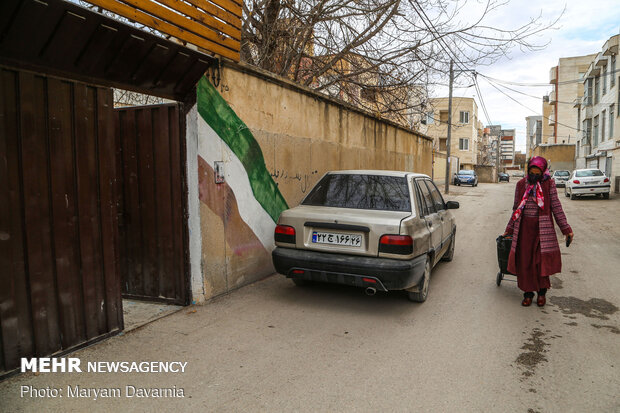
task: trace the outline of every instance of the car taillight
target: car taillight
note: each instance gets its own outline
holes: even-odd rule
[[[603,182],[605,183],[609,182],[609,179],[607,178],[605,178]]]
[[[578,180],[573,180],[573,183],[576,184],[580,184],[580,181]]]
[[[380,253],[400,254],[407,255],[413,253],[413,240],[410,236],[406,235],[384,235],[380,237],[379,248]]]
[[[296,242],[296,235],[294,227],[283,225],[277,225],[275,229],[274,238],[276,242],[295,244]]]

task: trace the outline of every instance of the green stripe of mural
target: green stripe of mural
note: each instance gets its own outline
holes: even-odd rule
[[[260,146],[249,129],[222,97],[212,84],[204,77],[198,82],[197,95],[197,104],[199,114],[228,146],[240,160],[246,170],[254,196],[275,222],[283,210],[288,209],[288,205],[266,167],[263,155]]]

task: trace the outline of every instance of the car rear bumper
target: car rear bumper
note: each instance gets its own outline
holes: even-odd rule
[[[610,185],[591,185],[589,186],[572,187],[570,190],[570,193],[577,195],[593,194],[608,193],[610,192]]]
[[[566,181],[562,181],[558,180],[556,182],[555,180],[556,187],[565,187],[566,183]]]
[[[297,278],[307,280],[349,285],[359,287],[373,287],[380,291],[401,290],[413,287],[419,284],[423,277],[427,255],[422,255],[410,260],[402,260],[372,257],[355,256],[276,247],[272,253],[273,262],[277,272],[284,275],[288,278]]]

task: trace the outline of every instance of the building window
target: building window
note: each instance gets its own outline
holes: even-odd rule
[[[449,115],[447,110],[441,110],[440,113],[440,122],[443,123],[448,123],[448,121]]]
[[[599,120],[599,116],[597,116],[594,118],[593,125],[593,148],[598,146],[598,140]]]
[[[469,150],[469,139],[465,138],[460,138],[459,141],[459,150],[463,150],[465,151]]]
[[[434,124],[434,112],[432,111],[426,113],[426,124]]]
[[[468,124],[469,122],[469,112],[467,111],[460,111],[460,118],[459,122],[462,124]]]
[[[611,57],[611,61],[610,80],[610,89],[614,87],[615,86],[615,82],[616,62],[616,55],[614,55]]]
[[[600,78],[598,75],[595,79],[594,96],[594,103],[595,105],[598,104],[599,100],[600,88]]]
[[[609,138],[611,139],[613,138],[614,130],[614,104],[610,105],[609,116]]]
[[[592,93],[593,95],[592,86],[592,78],[588,78],[586,81],[586,86],[585,93],[586,97],[585,102],[586,105],[591,105],[592,103]]]
[[[603,97],[606,93],[607,89],[607,67],[606,65],[603,69],[602,74],[602,93]]]
[[[601,142],[605,141],[606,135],[606,111],[602,111],[601,118]]]
[[[439,141],[439,150],[442,151],[447,151],[447,138],[440,138]]]

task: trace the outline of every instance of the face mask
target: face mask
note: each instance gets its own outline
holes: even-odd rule
[[[529,173],[528,176],[528,182],[531,184],[533,184],[540,181],[542,179],[542,175],[538,175],[531,173]]]

